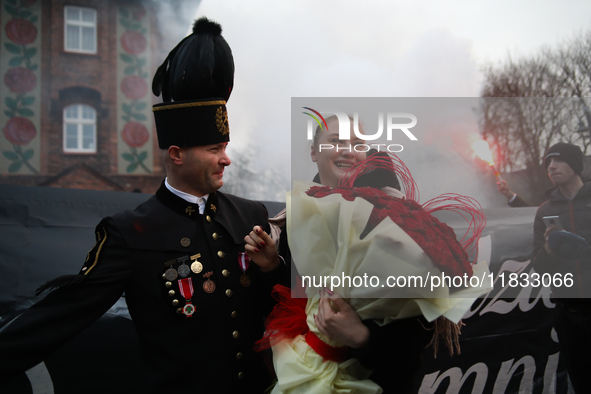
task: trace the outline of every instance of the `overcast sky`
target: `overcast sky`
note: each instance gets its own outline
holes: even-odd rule
[[[591,29],[591,0],[498,0],[472,1],[450,0],[362,1],[339,0],[261,1],[202,0],[195,17],[204,15],[220,23],[223,28],[223,35],[233,50],[236,69],[234,90],[228,104],[233,149],[252,149],[257,165],[281,168],[289,177],[290,155],[290,97],[479,97],[482,80],[481,68],[485,65],[536,53],[543,46],[556,46],[580,32]]]

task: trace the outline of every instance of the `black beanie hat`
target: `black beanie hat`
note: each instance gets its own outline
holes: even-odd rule
[[[153,106],[160,149],[166,149],[173,144],[182,147],[201,146],[229,141],[229,130],[226,103],[233,89],[234,67],[233,57],[230,47],[221,35],[222,29],[219,24],[203,17],[195,21],[192,33],[181,41],[171,52],[156,72],[153,80],[152,89],[156,96],[163,95],[163,103]]]
[[[584,166],[583,161],[583,154],[579,146],[567,143],[560,142],[550,147],[545,154],[544,159],[544,163],[546,170],[547,170],[550,163],[550,159],[554,157],[558,158],[568,164],[572,168],[576,175],[581,175]]]

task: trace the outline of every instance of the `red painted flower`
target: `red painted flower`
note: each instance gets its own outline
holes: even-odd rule
[[[35,74],[30,70],[26,68],[20,67],[16,67],[14,68],[10,68],[6,73],[4,77],[4,82],[11,92],[19,94],[28,92],[34,89],[37,83]]]
[[[6,125],[3,129],[4,134],[7,140],[16,145],[26,145],[35,138],[37,133],[36,129],[34,125],[29,119],[21,117],[14,117],[9,120]]]
[[[14,19],[7,22],[5,26],[6,34],[9,39],[17,44],[21,44],[23,45],[32,43],[35,39],[37,35],[37,29],[29,20],[23,19]]]
[[[148,141],[149,137],[149,133],[147,129],[143,124],[136,122],[128,122],[124,127],[121,134],[122,138],[126,144],[132,147],[140,147],[144,145]]]
[[[139,32],[135,31],[127,31],[121,36],[120,41],[123,48],[127,53],[134,54],[139,54],[145,51],[147,45],[147,41],[144,35]]]
[[[145,96],[148,92],[148,86],[144,79],[138,76],[126,76],[122,81],[120,86],[123,93],[127,98],[132,100],[139,99]]]
[[[144,18],[146,14],[146,9],[142,6],[138,6],[140,7],[137,7],[132,10],[132,14],[134,18],[135,19],[139,21],[143,19]]]

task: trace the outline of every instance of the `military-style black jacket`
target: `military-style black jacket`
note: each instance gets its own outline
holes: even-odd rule
[[[534,255],[533,264],[538,272],[550,274],[552,278],[559,273],[563,279],[568,273],[572,279],[572,286],[567,286],[564,282],[552,281],[553,287],[553,296],[557,298],[575,298],[580,299],[585,298],[584,302],[589,302],[591,297],[591,262],[589,257],[569,260],[550,256],[546,253],[544,246],[545,242],[544,234],[546,227],[542,218],[546,216],[559,216],[559,219],[565,230],[576,234],[584,238],[587,242],[591,244],[591,182],[586,182],[571,201],[564,197],[558,188],[550,189],[546,194],[549,199],[538,208],[534,223]]]
[[[252,261],[244,274],[238,262],[239,253],[244,251],[244,238],[256,224],[268,230],[266,210],[262,204],[217,192],[209,196],[204,214],[200,216],[198,207],[174,195],[163,184],[155,195],[133,211],[126,211],[104,219],[96,228],[97,243],[90,252],[79,274],[53,283],[61,286],[21,315],[0,334],[0,382],[39,363],[49,354],[101,316],[125,293],[126,301],[140,339],[146,379],[138,384],[138,392],[170,393],[216,393],[261,392],[270,384],[268,372],[263,364],[261,354],[253,352],[253,343],[262,336],[264,329],[264,315],[272,306],[270,291],[284,271],[284,266],[265,274]],[[194,294],[185,293],[191,305],[183,311],[187,301],[180,291],[179,282],[182,278]],[[184,279],[177,275],[188,268],[190,274]]]

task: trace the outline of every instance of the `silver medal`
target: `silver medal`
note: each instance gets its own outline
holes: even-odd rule
[[[178,267],[178,275],[182,278],[188,277],[190,273],[190,269],[189,266],[183,263],[183,264]]]

